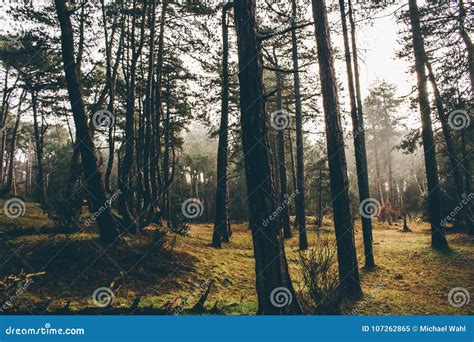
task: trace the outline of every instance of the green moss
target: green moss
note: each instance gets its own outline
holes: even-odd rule
[[[221,314],[254,314],[257,309],[253,252],[251,235],[246,224],[233,225],[232,241],[219,249],[210,248],[212,225],[191,225],[191,237],[178,237],[172,251],[147,254],[151,245],[146,238],[125,238],[123,242],[113,247],[108,247],[101,245],[95,232],[78,233],[67,236],[63,234],[52,235],[40,234],[19,236],[2,241],[0,278],[24,272],[45,271],[45,275],[37,279],[18,301],[19,308],[33,307],[51,299],[50,310],[63,307],[70,300],[70,309],[79,309],[92,306],[92,293],[97,287],[110,286],[114,282],[116,301],[115,306],[129,306],[137,296],[141,297],[140,306],[158,308],[169,302],[179,303],[182,298],[189,298],[188,309],[196,303],[201,293],[198,285],[210,279],[213,283],[206,305],[209,310],[216,304]],[[457,309],[450,306],[447,300],[447,294],[451,288],[461,286],[474,293],[474,246],[469,237],[463,234],[448,234],[448,240],[452,249],[452,253],[440,253],[431,249],[429,225],[410,223],[412,233],[402,233],[400,224],[389,226],[376,222],[374,229],[374,250],[377,267],[374,271],[369,272],[361,268],[361,280],[365,298],[355,302],[347,302],[342,305],[342,313],[367,315],[442,314],[465,314],[473,312],[473,304]],[[27,203],[27,212],[23,218],[12,220],[0,215],[0,231],[11,229],[12,225],[19,227],[41,227],[41,223],[50,224],[36,204]],[[295,231],[293,238],[285,242],[288,261],[295,287],[302,298],[306,296],[297,265],[298,253],[298,239]],[[363,249],[361,228],[358,221],[355,226],[359,265],[363,265]],[[333,238],[334,234],[330,221],[326,221],[320,233]],[[314,225],[307,225],[310,245],[318,238]]]

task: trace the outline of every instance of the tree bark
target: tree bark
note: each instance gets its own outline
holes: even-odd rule
[[[348,188],[347,168],[341,122],[334,65],[325,0],[312,0],[313,14],[315,22],[315,30],[324,110],[325,114],[326,133],[328,152],[330,182],[337,244],[339,271],[339,287],[343,294],[350,296],[359,296],[361,292],[352,218],[350,210],[350,202]]]
[[[471,37],[465,27],[466,10],[464,4],[464,0],[459,0],[459,24],[460,34],[465,44],[468,57],[468,64],[470,77],[471,89],[471,96],[474,96],[474,48]]]
[[[438,169],[436,157],[436,146],[433,134],[432,125],[430,114],[430,106],[427,89],[427,79],[425,69],[425,55],[424,44],[421,32],[419,14],[418,8],[416,0],[409,0],[409,11],[415,60],[415,70],[417,75],[418,95],[422,125],[422,134],[428,190],[428,194],[429,210],[431,226],[432,244],[433,248],[440,249],[445,249],[449,247],[445,235],[445,231],[442,222],[442,214],[441,191],[439,185]]]
[[[37,165],[37,176],[35,188],[37,189],[38,198],[42,208],[45,209],[47,204],[46,199],[46,186],[44,174],[43,159],[43,126],[39,127],[38,117],[38,113],[37,94],[36,90],[31,90],[31,94],[33,117],[33,126],[34,130],[36,159]]]
[[[61,30],[61,43],[64,68],[68,92],[75,123],[76,131],[79,138],[83,169],[87,189],[91,196],[89,196],[91,213],[103,212],[97,218],[97,225],[99,229],[100,239],[105,243],[112,243],[117,239],[118,235],[113,216],[109,207],[104,205],[106,201],[104,185],[94,152],[95,149],[86,119],[85,106],[83,100],[81,80],[81,71],[74,59],[74,45],[73,31],[69,15],[69,11],[64,0],[55,0],[56,11]]]
[[[369,173],[367,165],[367,153],[365,143],[365,135],[363,123],[359,122],[363,119],[362,109],[358,108],[355,91],[353,74],[352,70],[351,53],[349,45],[349,39],[346,16],[345,4],[344,0],[339,0],[339,7],[341,12],[342,30],[344,45],[344,50],[349,90],[349,96],[351,109],[352,127],[352,134],[354,141],[354,151],[356,163],[357,181],[359,188],[359,204],[370,198],[369,181]],[[369,269],[373,268],[375,264],[372,245],[372,218],[361,215],[363,237],[364,239],[364,247],[365,267]],[[353,53],[357,48],[353,41]]]
[[[298,18],[296,0],[292,0],[292,26],[293,30],[291,31],[292,41],[292,58],[294,73],[295,110],[296,132],[296,177],[297,189],[298,191],[295,204],[296,213],[295,222],[298,227],[299,235],[300,249],[306,249],[308,245],[306,229],[306,217],[305,212],[306,208],[305,201],[304,159],[304,145],[302,123],[302,109],[300,89],[299,63],[298,58],[298,48],[296,32],[296,18]]]
[[[256,285],[258,301],[258,314],[297,314],[301,312],[288,270],[281,231],[274,220],[270,220],[266,226],[263,225],[275,211],[274,188],[270,169],[268,153],[268,144],[266,136],[266,119],[264,95],[262,59],[260,42],[257,38],[256,5],[254,0],[234,1],[234,10],[237,34],[239,62],[239,75],[242,139],[248,195],[249,213],[249,223],[252,233],[256,271]],[[273,306],[275,292],[282,290],[284,287],[288,300],[288,305],[281,307]]]
[[[143,206],[146,214],[144,216],[145,222],[149,223],[154,221],[157,210],[155,203],[152,198],[152,193],[150,179],[151,177],[150,164],[156,161],[150,159],[152,128],[152,116],[154,112],[154,84],[155,54],[155,37],[156,15],[156,4],[154,0],[150,8],[151,12],[150,35],[148,65],[148,70],[145,101],[145,132],[143,152],[143,164],[144,169],[143,180],[143,201],[144,199]]]
[[[470,192],[464,192],[464,184],[462,175],[459,168],[463,164],[458,160],[453,139],[449,126],[441,94],[437,84],[435,76],[428,58],[425,54],[425,60],[428,73],[428,77],[433,89],[437,111],[439,122],[440,120],[449,161],[451,165],[453,180],[456,190],[458,201],[461,202],[464,200],[464,196]],[[462,215],[466,225],[467,231],[470,232],[474,231],[474,221],[470,202],[463,210]]]
[[[15,152],[17,139],[18,130],[20,125],[21,111],[22,104],[26,95],[25,89],[20,96],[17,115],[12,133],[10,144],[9,158],[7,180],[4,186],[0,190],[0,198],[4,197],[11,191],[13,183],[14,177]]]
[[[227,181],[228,155],[228,123],[229,101],[229,81],[228,58],[229,50],[227,16],[227,12],[232,8],[232,4],[229,3],[223,6],[222,15],[222,33],[223,45],[222,70],[221,123],[220,124],[217,158],[217,178],[216,191],[215,222],[212,243],[213,247],[221,247],[221,241],[228,242],[229,238],[228,220]]]
[[[156,69],[156,79],[154,104],[155,114],[152,118],[152,129],[154,134],[152,134],[151,145],[150,158],[154,160],[150,166],[150,181],[151,185],[152,199],[154,206],[158,207],[159,197],[163,198],[163,186],[159,167],[161,160],[161,139],[160,126],[163,110],[162,92],[161,92],[163,68],[164,50],[164,34],[166,26],[165,18],[166,20],[168,5],[168,1],[164,1],[161,8],[160,29],[158,40],[158,45]],[[160,224],[164,207],[161,204],[161,208],[157,208],[157,215],[155,215],[154,221]]]
[[[354,148],[356,164],[356,168],[359,193],[359,204],[370,198],[368,171],[364,129],[359,122],[359,117],[354,84],[351,57],[351,53],[349,45],[347,21],[346,20],[345,4],[344,0],[339,0],[339,4],[341,15],[343,37],[349,93],[353,131]],[[372,244],[372,226],[371,217],[361,216],[364,244],[365,267],[369,269],[375,267]]]
[[[125,228],[129,233],[136,234],[138,227],[135,216],[130,207],[130,203],[132,195],[131,190],[132,183],[131,172],[133,168],[135,151],[135,134],[134,130],[135,116],[135,90],[138,58],[140,57],[144,42],[144,32],[147,1],[143,2],[140,31],[140,39],[137,45],[135,34],[136,35],[135,29],[137,22],[136,12],[139,12],[137,8],[137,0],[133,0],[133,16],[131,24],[131,42],[132,56],[130,62],[130,80],[128,86],[126,100],[126,112],[125,135],[124,143],[125,145],[125,156],[123,161],[119,183],[121,194],[119,198],[119,211],[124,220]]]
[[[277,149],[278,153],[279,175],[280,193],[279,197],[280,201],[279,205],[281,210],[279,217],[282,226],[284,238],[291,238],[291,231],[289,213],[289,203],[287,174],[285,150],[284,128],[280,128],[277,133]],[[281,73],[276,71],[277,94],[276,97],[276,106],[277,112],[282,110],[282,94],[283,82]],[[300,250],[303,250],[307,248],[307,240],[303,240],[300,237]],[[278,63],[275,64],[276,70],[280,69]],[[306,237],[306,233],[304,230],[304,238]],[[277,60],[275,54],[275,61]]]

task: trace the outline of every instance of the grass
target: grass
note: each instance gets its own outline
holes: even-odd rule
[[[69,235],[59,234],[32,234],[20,236],[0,236],[0,287],[2,301],[11,298],[13,288],[1,290],[9,285],[7,276],[42,272],[18,299],[13,310],[27,311],[42,306],[52,311],[62,308],[68,303],[71,311],[93,306],[92,293],[98,287],[111,287],[116,297],[114,307],[119,308],[129,307],[135,298],[140,297],[140,307],[160,308],[167,303],[175,305],[187,298],[187,308],[194,305],[202,294],[199,285],[211,279],[213,284],[206,303],[207,308],[218,307],[217,314],[255,314],[257,306],[253,252],[250,233],[245,224],[234,224],[231,242],[218,249],[211,248],[212,224],[192,224],[189,237],[178,236],[167,238],[166,249],[158,248],[149,237],[127,238],[112,247],[105,247],[98,242],[97,235],[93,230]],[[376,315],[462,315],[474,313],[473,301],[461,308],[450,307],[447,298],[448,292],[455,287],[463,287],[474,295],[474,246],[472,238],[462,233],[447,233],[451,252],[443,253],[433,250],[430,245],[430,232],[426,223],[410,223],[411,232],[403,234],[401,221],[389,226],[375,221],[374,230],[374,253],[377,266],[374,271],[360,270],[364,297],[356,302],[345,302],[341,308],[341,314]],[[28,203],[25,217],[12,220],[0,214],[0,232],[30,228],[51,227],[51,223],[35,204]],[[305,304],[306,298],[297,262],[299,256],[297,234],[285,242],[290,271],[301,301]],[[359,265],[363,264],[362,234],[360,224],[357,220],[355,228]],[[314,245],[318,235],[310,217],[308,231],[309,245]],[[333,228],[328,220],[319,233],[334,237]]]

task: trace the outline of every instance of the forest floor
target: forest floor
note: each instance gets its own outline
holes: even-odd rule
[[[49,312],[68,307],[71,311],[93,306],[92,294],[98,287],[111,287],[115,295],[114,308],[129,308],[136,298],[140,297],[139,307],[161,308],[168,303],[180,304],[184,301],[186,308],[193,306],[202,294],[201,285],[212,279],[213,283],[205,305],[209,313],[228,314],[255,314],[257,306],[253,252],[251,237],[246,224],[234,224],[231,242],[218,249],[210,247],[212,224],[192,224],[189,236],[168,237],[165,248],[157,248],[149,238],[127,238],[117,245],[106,247],[100,244],[94,231],[69,234],[54,232],[52,224],[35,204],[27,203],[27,215],[13,220],[0,214],[0,292],[0,300],[10,298],[7,290],[1,290],[15,277],[7,278],[13,275],[37,273],[30,285],[15,301],[13,311],[26,312],[43,307]],[[423,222],[409,222],[411,232],[403,234],[401,221],[390,225],[376,222],[374,228],[374,253],[377,266],[372,272],[360,268],[364,297],[358,301],[342,304],[337,313],[367,315],[462,315],[474,313],[474,301],[460,308],[451,307],[446,297],[452,288],[464,287],[474,296],[474,238],[461,233],[447,231],[451,252],[435,252],[430,245],[429,225]],[[294,237],[285,242],[290,269],[300,301],[306,307],[307,301],[298,264],[298,239],[295,231]],[[360,224],[356,221],[356,237],[359,265],[363,264],[362,234]],[[318,235],[309,217],[309,246],[314,245]],[[334,235],[330,221],[326,221],[319,234]]]

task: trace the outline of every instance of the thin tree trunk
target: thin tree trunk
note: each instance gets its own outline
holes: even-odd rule
[[[334,65],[325,0],[313,0],[313,14],[315,22],[315,27],[320,75],[326,126],[326,133],[328,152],[330,184],[331,188],[338,256],[340,289],[345,295],[352,296],[360,295],[361,291],[352,218],[350,210],[350,202],[348,188],[347,166],[345,153],[337,91],[337,83],[335,75]]]
[[[459,0],[459,27],[461,36],[465,44],[468,58],[468,64],[470,77],[471,87],[471,93],[474,97],[474,48],[471,37],[465,27],[466,10],[464,4],[464,0]]]
[[[44,174],[43,159],[43,150],[42,135],[44,134],[43,129],[39,127],[38,116],[37,92],[33,89],[31,92],[33,119],[34,134],[36,147],[37,175],[36,183],[35,187],[37,191],[39,201],[43,209],[47,208],[46,207],[46,190]]]
[[[286,259],[281,231],[274,220],[270,220],[265,227],[264,222],[275,212],[274,187],[269,164],[265,106],[264,96],[262,59],[260,43],[257,38],[256,5],[255,0],[234,1],[234,9],[237,34],[239,62],[239,74],[242,140],[244,155],[249,207],[249,223],[253,239],[256,274],[256,285],[258,301],[258,314],[300,314],[301,310],[291,280]],[[285,293],[287,298],[286,306],[278,307],[273,305],[276,293]]]
[[[464,185],[465,193],[467,194],[471,194],[471,182],[470,161],[470,155],[467,153],[466,148],[466,143],[465,130],[461,130],[461,143],[462,155],[464,170]],[[470,226],[468,232],[469,235],[474,235],[474,230],[472,226]]]
[[[3,184],[4,176],[4,158],[5,148],[6,138],[5,140],[6,134],[5,125],[9,109],[8,93],[9,95],[8,83],[10,67],[8,65],[5,70],[2,100],[2,106],[0,112],[0,137],[1,135],[0,142],[0,184],[4,185]]]
[[[215,222],[212,243],[213,247],[221,247],[221,241],[228,242],[229,238],[228,220],[227,181],[228,155],[228,123],[229,101],[229,81],[228,58],[228,49],[229,45],[228,38],[227,13],[233,6],[230,2],[223,7],[222,16],[222,33],[223,45],[222,68],[222,88],[221,111],[221,120],[220,125],[217,158],[217,176],[215,204]]]
[[[322,202],[322,171],[323,167],[322,163],[319,170],[318,185],[318,189],[317,208],[317,213],[316,224],[317,228],[321,228],[322,226],[323,217]]]
[[[84,176],[87,189],[90,193],[89,199],[92,203],[90,205],[91,213],[97,213],[100,209],[101,214],[97,218],[97,225],[99,229],[101,242],[111,243],[116,240],[118,235],[113,216],[109,207],[104,205],[106,201],[104,185],[94,152],[95,149],[86,119],[85,107],[82,96],[81,71],[74,59],[73,31],[68,11],[65,0],[55,0],[56,11],[61,30],[61,42],[64,67],[68,92],[74,118],[77,135],[80,142],[80,148],[82,160]]]
[[[150,163],[155,162],[150,159],[152,128],[152,116],[154,112],[154,84],[155,52],[155,37],[156,15],[156,5],[154,0],[150,8],[151,12],[150,43],[149,42],[150,50],[148,60],[148,70],[145,101],[145,132],[143,152],[144,173],[143,176],[143,201],[144,199],[143,206],[146,213],[144,216],[146,222],[154,222],[157,210],[152,197],[152,193],[150,179]]]
[[[426,172],[428,187],[428,197],[431,226],[432,246],[437,249],[445,249],[449,247],[445,236],[445,231],[442,222],[442,212],[441,191],[439,185],[438,169],[436,157],[436,147],[434,139],[430,114],[430,106],[427,89],[427,83],[425,68],[425,55],[424,44],[421,32],[419,14],[418,8],[416,0],[409,0],[409,10],[413,43],[415,60],[415,70],[417,75],[418,91],[418,100],[420,108],[422,127],[422,133]]]
[[[159,199],[163,200],[163,186],[161,178],[160,171],[158,166],[161,162],[161,139],[160,126],[163,110],[162,92],[161,92],[163,68],[164,50],[164,33],[166,25],[165,21],[168,7],[168,1],[164,1],[162,4],[160,22],[160,30],[158,40],[158,47],[156,69],[155,99],[155,114],[152,119],[153,129],[151,144],[150,158],[153,160],[150,167],[150,176],[153,205],[158,206]],[[161,206],[161,211],[157,208],[157,214],[154,221],[155,221],[161,224],[161,219],[164,209],[162,204]]]
[[[292,0],[292,53],[292,58],[294,73],[295,111],[296,127],[296,180],[297,184],[296,211],[295,223],[298,227],[299,235],[300,249],[306,249],[308,245],[306,229],[306,218],[305,211],[306,207],[305,202],[305,191],[304,168],[304,146],[302,124],[302,109],[300,89],[299,63],[298,60],[298,46],[295,25],[296,27],[296,18],[298,18],[296,0]]]
[[[109,95],[109,99],[107,109],[112,115],[112,117],[115,117],[115,105],[116,83],[119,63],[123,45],[124,33],[124,19],[122,19],[120,37],[119,45],[117,49],[114,66],[112,67],[111,53],[113,45],[114,30],[115,24],[113,27],[110,42],[108,40],[108,36],[105,5],[104,0],[101,0],[102,11],[102,15],[105,37],[106,61],[106,73]],[[114,137],[115,131],[115,120],[113,120],[113,124],[109,126],[108,137],[109,152],[105,176],[105,180],[104,178],[106,192],[111,194],[112,190],[110,184],[114,160],[115,150],[115,141]]]
[[[125,138],[124,142],[125,146],[125,156],[122,165],[121,176],[119,180],[119,185],[121,193],[119,200],[119,211],[123,218],[126,226],[125,229],[129,232],[133,234],[137,233],[138,228],[135,216],[130,209],[130,203],[132,196],[131,189],[132,181],[131,172],[133,168],[135,151],[135,134],[134,130],[135,116],[135,99],[137,64],[144,42],[144,32],[147,1],[143,2],[140,31],[140,39],[137,45],[135,34],[136,36],[135,27],[137,22],[136,13],[138,12],[137,5],[137,0],[133,0],[133,16],[131,26],[131,39],[132,57],[130,63],[130,79],[127,92],[126,101],[126,111]]]
[[[24,89],[20,96],[17,115],[12,133],[10,144],[9,161],[9,166],[8,171],[7,180],[4,186],[0,190],[0,198],[4,197],[11,191],[14,179],[14,175],[15,153],[17,138],[18,130],[20,125],[21,111],[21,107],[25,97],[26,97],[26,92]]]
[[[280,193],[279,197],[280,201],[279,205],[281,210],[279,217],[282,226],[284,238],[291,238],[291,231],[289,213],[289,203],[286,161],[285,152],[284,128],[280,128],[277,133],[277,139],[278,143],[277,146],[278,155],[279,175]],[[277,94],[276,97],[276,106],[277,112],[282,110],[282,94],[283,82],[281,73],[278,70],[279,66],[277,61],[275,65],[276,71]],[[303,250],[307,248],[307,241],[300,238],[300,250]],[[306,238],[306,232],[304,231],[303,237]],[[275,54],[275,62],[277,58]]]
[[[353,137],[359,193],[359,204],[370,198],[368,171],[365,141],[364,127],[360,124],[359,119],[363,115],[359,115],[356,100],[351,59],[351,52],[349,46],[348,32],[344,0],[339,0],[339,4],[341,15],[344,46],[345,54],[345,60],[347,72],[350,100],[351,114],[353,129]],[[372,224],[370,216],[365,215],[361,216],[364,244],[365,267],[369,269],[375,267],[372,244]]]

